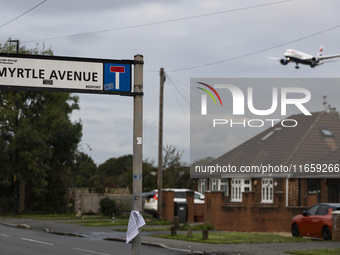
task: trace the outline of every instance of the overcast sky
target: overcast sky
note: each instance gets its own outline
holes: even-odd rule
[[[289,1],[251,0],[234,1],[230,0],[174,0],[170,1],[142,0],[138,1],[126,0],[46,0],[0,0],[0,43],[4,43],[8,38],[18,39],[28,48],[35,47],[37,43],[50,47],[56,56],[64,56],[115,59],[133,59],[134,55],[141,53],[144,57],[144,145],[143,158],[157,161],[158,138],[159,70],[163,66],[168,77],[165,84],[164,115],[164,145],[171,144],[182,150],[184,161],[189,162],[190,150],[189,131],[190,123],[189,90],[190,78],[299,77],[309,78],[320,77],[339,77],[340,61],[325,64],[312,69],[308,65],[296,70],[293,63],[283,67],[278,61],[269,60],[268,56],[281,57],[286,49],[292,48],[315,55],[322,44],[325,55],[340,53],[340,0],[293,0]],[[81,119],[83,124],[83,135],[81,149],[92,157],[98,165],[110,158],[132,153],[132,113],[133,99],[129,97],[80,94],[80,110],[73,114],[72,119]],[[320,110],[323,109],[322,96],[327,95],[328,103],[340,109],[337,93],[324,91],[320,95]],[[40,3],[42,4],[24,15],[19,16]],[[241,139],[248,139],[244,134],[240,134]]]

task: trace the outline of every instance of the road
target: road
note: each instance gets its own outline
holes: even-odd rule
[[[126,244],[122,242],[116,242],[100,240],[92,238],[84,238],[63,236],[51,234],[38,230],[29,230],[0,225],[0,254],[13,255],[61,255],[59,254],[68,255],[110,255],[131,254],[131,244]],[[142,255],[155,255],[164,254],[166,255],[185,254],[182,252],[148,246],[142,246],[140,253]]]

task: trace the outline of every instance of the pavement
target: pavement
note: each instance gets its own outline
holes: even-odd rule
[[[329,248],[327,249],[340,248],[340,242],[324,241],[293,243],[274,243],[252,244],[209,244],[160,238],[150,236],[157,234],[169,234],[169,231],[144,231],[142,234],[142,245],[154,246],[177,251],[181,254],[205,254],[214,255],[212,254],[225,255],[284,255],[286,251],[301,250],[320,249]],[[22,218],[0,217],[0,224],[15,227],[19,227],[29,229],[41,230],[48,233],[88,238],[112,241],[113,242],[125,242],[125,232],[115,231],[114,229],[120,229],[125,227],[123,226],[99,226],[93,227],[82,226],[71,221],[55,220],[38,220],[26,218]],[[147,224],[144,228],[149,227]]]

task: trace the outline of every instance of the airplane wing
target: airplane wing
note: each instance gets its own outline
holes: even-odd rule
[[[281,59],[282,58],[274,57],[267,57],[272,60],[276,60],[280,61]]]
[[[323,60],[328,59],[336,58],[340,57],[340,54],[336,54],[338,55],[329,55],[321,56],[320,55],[319,60]]]

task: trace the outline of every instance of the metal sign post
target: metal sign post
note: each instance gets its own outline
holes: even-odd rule
[[[142,159],[143,137],[143,55],[136,55],[134,58],[135,62],[134,71],[134,92],[137,93],[134,97],[134,106],[133,129],[133,196],[132,209],[138,211],[142,211]],[[132,247],[131,254],[136,255],[140,254],[141,240],[141,234],[139,233],[132,241]]]

